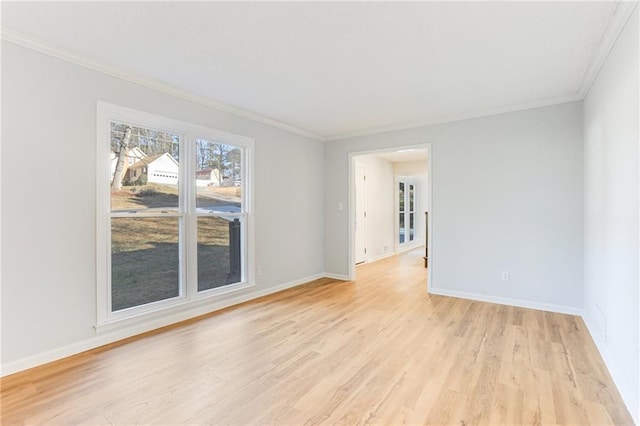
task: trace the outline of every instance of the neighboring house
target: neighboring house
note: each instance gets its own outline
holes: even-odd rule
[[[196,172],[196,185],[200,187],[207,186],[221,186],[222,181],[220,171],[220,170],[216,168],[214,169],[208,169],[200,170]]]
[[[141,160],[147,156],[144,152],[137,147],[135,147],[128,150],[126,156],[126,166],[129,167]],[[112,179],[115,172],[117,161],[118,156],[115,152],[111,151],[111,173]]]
[[[124,180],[126,182],[134,182],[139,179],[141,175],[147,175],[147,183],[172,184],[177,184],[179,173],[179,163],[168,153],[154,155],[147,156],[136,162],[127,169]]]

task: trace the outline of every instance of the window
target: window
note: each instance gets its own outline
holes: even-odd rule
[[[416,192],[415,185],[406,181],[398,181],[398,231],[399,244],[404,244],[414,241],[416,235],[415,228],[416,223],[415,212],[416,207],[415,194]]]
[[[105,103],[98,103],[98,248],[98,326],[168,309],[250,286],[251,282],[248,266],[251,217],[249,213],[249,160],[254,142],[250,139]]]

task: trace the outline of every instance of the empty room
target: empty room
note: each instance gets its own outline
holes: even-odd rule
[[[0,285],[0,423],[4,425],[309,425],[313,424],[508,425],[638,425],[640,421],[640,116],[639,13],[636,1],[502,2],[1,2]]]

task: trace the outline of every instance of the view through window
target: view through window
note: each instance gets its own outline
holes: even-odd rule
[[[109,120],[109,221],[107,242],[109,249],[108,278],[105,285],[108,296],[108,312],[102,317],[109,318],[111,312],[120,316],[128,311],[137,312],[159,303],[170,304],[176,301],[195,299],[215,289],[243,282],[246,278],[246,234],[247,214],[244,200],[246,185],[245,158],[247,147],[209,137],[197,137],[197,130],[192,132],[162,130],[158,127],[132,124],[124,120]]]
[[[241,281],[241,249],[240,245],[242,229],[242,152],[239,147],[198,139],[196,143],[196,166],[195,170],[196,194],[198,272],[198,291],[201,291]]]
[[[179,180],[180,160],[179,149],[180,137],[175,134],[112,122],[111,127],[111,228],[111,294],[112,310],[116,311],[179,296],[181,291],[180,232],[182,217],[180,213],[180,189]]]

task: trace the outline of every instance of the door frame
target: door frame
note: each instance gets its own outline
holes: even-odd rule
[[[361,194],[361,198],[363,201],[363,211],[366,215],[361,220],[361,225],[359,228],[356,226],[357,220],[355,215],[358,213],[356,209],[358,196],[357,191],[354,198],[354,261],[356,263],[358,254],[355,251],[357,245],[355,241],[357,238],[355,234],[360,233],[363,241],[363,249],[364,247],[363,260],[357,264],[359,264],[368,262],[366,250],[367,244],[367,233],[368,233],[366,213],[368,207],[367,204],[368,200],[367,199],[366,167],[362,165],[354,165],[354,187],[356,189],[358,185],[355,183],[355,179],[360,175],[356,172],[358,168],[363,172],[364,180],[363,184],[361,182],[363,194]]]
[[[429,266],[427,269],[427,279],[428,287],[435,287],[432,279],[434,264],[435,266],[438,258],[434,256],[433,237],[433,219],[434,215],[433,198],[433,177],[432,168],[434,155],[431,142],[426,143],[391,147],[379,149],[349,152],[348,155],[348,213],[348,248],[349,280],[356,280],[355,251],[355,157],[363,155],[385,153],[408,149],[427,149],[428,153],[427,158],[427,177],[428,195],[427,199],[428,223],[428,237],[426,242],[429,255]]]

